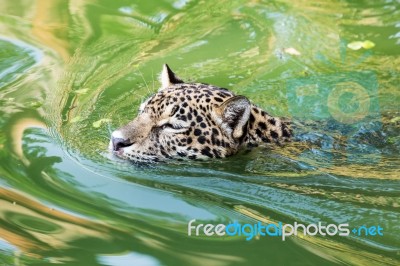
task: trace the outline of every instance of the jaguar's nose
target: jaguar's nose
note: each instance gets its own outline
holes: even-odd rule
[[[129,139],[116,138],[112,138],[113,149],[114,151],[118,151],[121,148],[131,146],[132,144]]]
[[[134,143],[132,142],[131,142],[129,138],[127,139],[123,138],[120,133],[119,135],[118,133],[120,132],[113,132],[112,136],[111,137],[112,149],[115,151],[117,151],[121,148],[130,146]]]

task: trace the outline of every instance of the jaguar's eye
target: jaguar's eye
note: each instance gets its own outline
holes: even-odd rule
[[[162,129],[169,129],[167,128],[173,129],[177,129],[175,130],[180,129],[181,129],[184,127],[176,124],[167,123],[163,125],[162,124]]]
[[[173,128],[173,125],[168,123],[165,124],[161,126],[162,129]]]

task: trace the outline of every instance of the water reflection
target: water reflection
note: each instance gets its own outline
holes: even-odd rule
[[[0,194],[2,205],[1,217],[3,225],[7,230],[2,229],[3,233],[2,235],[5,240],[17,247],[22,251],[31,254],[44,254],[46,251],[66,249],[70,248],[71,242],[77,241],[82,238],[95,238],[99,241],[106,241],[110,239],[109,228],[101,224],[66,213],[61,210],[50,208],[34,200],[16,192],[16,191],[1,189]]]

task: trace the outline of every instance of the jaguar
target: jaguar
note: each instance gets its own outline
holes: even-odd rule
[[[161,73],[161,86],[159,90],[141,104],[136,118],[127,124],[112,132],[109,147],[113,154],[120,158],[138,162],[150,162],[165,161],[169,159],[197,159],[222,158],[236,154],[243,147],[253,147],[265,142],[269,145],[280,145],[285,142],[290,141],[292,134],[289,121],[285,119],[272,116],[268,113],[249,101],[245,96],[237,95],[227,89],[203,83],[186,83],[173,72],[169,66],[165,64]]]

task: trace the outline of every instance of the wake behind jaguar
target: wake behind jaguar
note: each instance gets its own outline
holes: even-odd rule
[[[244,96],[238,96],[226,89],[211,85],[200,83],[186,83],[181,79],[165,63],[161,75],[161,87],[158,92],[151,96],[140,106],[138,115],[135,119],[112,133],[109,148],[117,157],[137,162],[164,161],[168,159],[198,159],[223,158],[237,153],[240,148],[246,146],[256,146],[261,143],[279,144],[290,140],[292,133],[288,122],[280,118],[272,116],[252,103]]]

